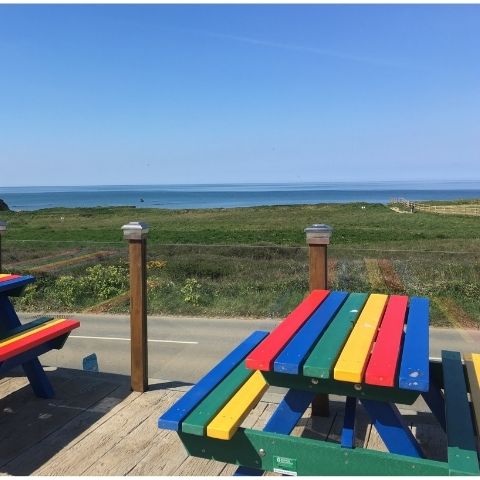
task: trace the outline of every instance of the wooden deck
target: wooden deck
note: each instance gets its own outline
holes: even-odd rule
[[[157,419],[189,386],[173,382],[151,381],[151,389],[145,394],[131,393],[128,377],[63,369],[55,369],[48,373],[56,392],[56,398],[52,400],[35,398],[24,376],[6,377],[0,380],[0,403],[1,407],[0,428],[0,472],[5,475],[230,475],[236,470],[234,466],[187,456],[175,433],[157,429]],[[413,432],[430,458],[446,460],[446,437],[430,413],[424,413],[424,405],[418,403],[404,412]],[[339,399],[332,398],[330,418],[310,418],[308,410],[292,434],[338,442],[344,413]],[[261,429],[282,397],[278,389],[267,394],[242,425]],[[369,424],[365,413],[359,406],[356,426],[357,445],[382,450],[386,449],[373,427]]]

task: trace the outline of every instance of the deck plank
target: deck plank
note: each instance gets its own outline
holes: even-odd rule
[[[80,475],[109,449],[113,447],[127,431],[139,422],[139,418],[146,417],[151,413],[148,408],[150,399],[146,396],[133,392],[125,401],[118,405],[113,414],[93,425],[87,430],[80,440],[75,442],[75,444],[64,449],[41,468],[36,471],[36,475],[48,475],[49,472],[53,472],[57,475]]]
[[[114,383],[102,381],[94,384],[91,398],[81,407],[75,407],[70,405],[60,404],[59,408],[72,409],[78,413],[74,418],[60,425],[60,427],[41,440],[41,442],[33,445],[1,468],[5,471],[12,475],[28,475],[35,472],[64,449],[68,448],[82,438],[86,429],[104,415],[108,415],[114,406],[122,402],[125,396],[123,392],[124,388]]]
[[[158,411],[162,411],[169,407],[177,397],[176,393],[171,391],[165,391],[164,395],[160,397],[159,402],[154,404],[153,412],[148,417],[143,420],[124,437],[112,448],[106,451],[104,455],[82,473],[82,475],[95,476],[109,475],[122,476],[127,474],[132,468],[132,466],[139,462],[147,453],[153,444],[161,437],[167,435],[167,432],[158,428],[156,420],[158,419]]]

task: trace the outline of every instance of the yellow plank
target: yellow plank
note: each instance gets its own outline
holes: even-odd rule
[[[243,421],[251,410],[261,398],[268,387],[268,385],[260,371],[256,371],[213,419],[207,426],[207,436],[213,438],[225,440],[231,439],[239,426]]]
[[[343,381],[359,383],[362,381],[364,373],[374,339],[386,305],[388,295],[378,294],[371,294],[368,299],[334,367],[334,379]]]
[[[0,278],[2,278],[12,275],[10,274],[0,274]]]
[[[471,353],[467,354],[464,354],[464,358],[467,371],[470,388],[471,400],[473,407],[474,414],[477,433],[477,437],[480,437],[480,353]]]
[[[52,326],[60,323],[64,321],[64,319],[59,319],[57,320],[52,320],[43,324],[40,326],[19,334],[15,335],[4,340],[0,342],[0,348],[36,333],[46,329]]]

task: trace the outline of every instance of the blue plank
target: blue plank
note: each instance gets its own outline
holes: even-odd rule
[[[269,332],[257,331],[252,334],[229,354],[183,396],[168,410],[159,418],[158,423],[159,428],[179,431],[181,423],[185,418],[196,406],[200,402],[244,359],[246,355],[262,341],[268,334]]]
[[[279,433],[289,435],[300,419],[305,411],[317,394],[310,392],[290,389],[287,393],[284,398],[275,411],[263,430],[267,432]],[[263,470],[244,467],[239,467],[233,476],[261,476],[264,472]]]
[[[399,387],[405,389],[428,392],[429,388],[429,301],[427,298],[415,297],[411,297],[407,319],[406,330],[399,373]]]
[[[357,401],[357,397],[347,397],[346,400],[345,408],[344,423],[341,436],[341,446],[345,448],[349,448],[351,449],[355,447],[355,416]]]
[[[333,291],[328,296],[286,346],[278,356],[274,363],[274,371],[282,373],[297,374],[301,373],[301,367],[309,352],[313,349],[319,338],[331,321],[344,302],[348,295],[346,292]]]
[[[28,275],[24,276],[14,279],[0,282],[0,293],[5,293],[9,295],[15,295],[15,296],[19,294],[21,289],[28,284],[35,281],[35,277]]]
[[[415,438],[408,427],[403,424],[401,416],[397,408],[394,404],[372,400],[361,399],[362,404],[370,417],[372,422],[386,446],[388,450],[392,453],[420,458],[424,457],[423,453]]]

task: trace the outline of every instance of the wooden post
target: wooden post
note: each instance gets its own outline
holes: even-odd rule
[[[6,222],[4,221],[0,221],[0,273],[4,273],[2,270],[2,237],[5,232],[6,232],[7,226]]]
[[[131,222],[122,227],[124,234],[124,238],[129,241],[130,298],[131,351],[131,387],[133,391],[142,392],[148,390],[148,357],[147,334],[147,300],[146,277],[146,239],[149,229],[147,224],[139,222]]]
[[[327,289],[327,285],[328,281],[327,274],[328,269],[327,264],[327,247],[330,242],[332,230],[330,226],[323,224],[314,224],[305,229],[307,243],[309,248],[309,287],[310,291],[317,289]],[[329,416],[329,401],[328,394],[318,394],[312,402],[312,415],[327,417]]]

